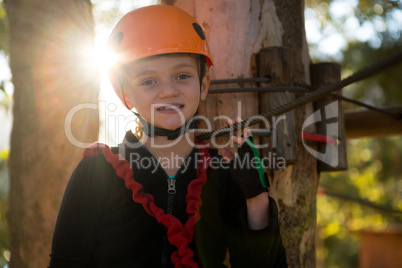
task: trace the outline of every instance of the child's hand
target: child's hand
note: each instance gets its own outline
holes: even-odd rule
[[[258,150],[254,147],[254,141],[249,128],[244,129],[236,132],[234,136],[231,137],[234,142],[238,144],[238,149],[236,158],[230,150],[221,148],[220,153],[225,160],[229,162],[230,160],[230,172],[231,178],[235,181],[242,191],[246,199],[252,198],[267,190],[266,179],[267,181],[264,171],[264,166],[258,154]],[[240,122],[240,118],[236,118],[235,122]],[[228,122],[230,125],[231,121]]]
[[[244,128],[243,130],[237,131],[234,134],[231,138],[233,141],[239,145],[243,145],[243,144],[251,135],[251,130],[248,128]],[[232,161],[235,157],[235,156],[229,149],[225,148],[221,148],[218,153],[228,162]],[[240,117],[236,117],[234,121],[230,119],[226,120],[227,125],[232,125],[230,124],[241,122],[241,118]]]
[[[237,131],[234,134],[231,138],[234,142],[240,145],[244,145],[243,144],[248,138],[252,136],[250,128],[244,128],[244,129]],[[228,124],[237,123],[241,122],[241,118],[237,116],[234,122],[231,120],[227,120]]]

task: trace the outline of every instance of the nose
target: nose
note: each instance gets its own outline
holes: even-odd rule
[[[160,98],[167,98],[177,96],[179,93],[179,91],[176,85],[171,81],[162,81],[160,85],[159,94],[158,94]]]

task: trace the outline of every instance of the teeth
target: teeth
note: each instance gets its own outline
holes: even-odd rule
[[[182,106],[178,105],[176,106],[171,106],[161,107],[160,110],[177,110]]]

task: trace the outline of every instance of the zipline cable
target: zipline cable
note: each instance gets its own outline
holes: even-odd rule
[[[388,115],[392,117],[397,120],[401,119],[401,114],[399,114],[382,109],[363,102],[346,97],[337,93],[331,93],[330,96],[332,96],[337,99],[343,100],[350,103],[367,108],[367,109],[375,111],[384,114]],[[293,81],[296,86],[307,88],[305,89],[317,90],[320,88],[318,87],[313,85],[309,85],[301,82]]]
[[[226,136],[233,132],[262,122],[275,116],[277,116],[292,110],[300,106],[319,99],[331,93],[331,92],[339,90],[351,84],[362,80],[380,72],[389,67],[402,61],[402,52],[401,52],[362,69],[348,77],[338,82],[334,83],[310,93],[304,95],[287,103],[282,105],[262,114],[253,116],[248,119],[242,121],[217,130],[197,135],[197,139],[202,140],[207,140],[212,138]]]
[[[216,89],[212,89],[207,93],[210,94],[233,93],[237,93],[256,92],[285,92],[283,91],[292,92],[300,92],[304,93],[309,91],[304,87],[298,86],[270,86],[268,87],[256,87],[236,88],[228,88]]]
[[[250,87],[228,88],[210,88],[208,94],[236,93],[259,92],[269,93],[280,92],[308,92],[319,89],[320,87],[296,81],[293,81],[294,86],[279,86],[257,87]],[[395,119],[398,120],[402,118],[402,114],[396,113],[383,109],[374,106],[357,100],[352,99],[336,93],[332,93],[329,95],[339,100],[343,100],[350,103],[390,116]],[[244,78],[245,79],[212,80],[210,84],[223,84],[240,83],[253,82],[259,81],[264,78],[255,78],[254,80]],[[266,80],[261,82],[267,82]]]

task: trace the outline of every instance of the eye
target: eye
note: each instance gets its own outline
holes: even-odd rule
[[[149,79],[144,81],[141,83],[141,85],[146,86],[154,85],[156,82],[156,81]]]
[[[181,74],[179,75],[178,75],[176,79],[179,80],[185,80],[191,77],[189,76],[191,75],[185,74]]]

